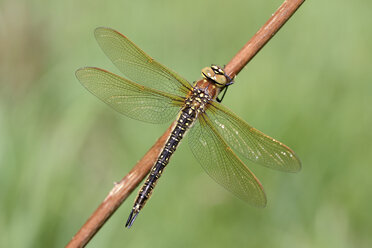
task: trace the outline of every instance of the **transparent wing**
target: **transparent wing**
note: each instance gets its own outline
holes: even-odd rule
[[[266,197],[261,184],[251,171],[250,171],[234,153],[217,131],[207,116],[201,115],[189,132],[189,144],[194,155],[200,163],[204,170],[218,183],[243,200],[257,207],[264,207],[266,204]]]
[[[151,58],[126,37],[118,32],[110,28],[100,27],[95,30],[95,36],[97,41],[104,52],[121,72],[127,77],[135,82],[148,87],[173,94],[183,96],[187,94],[193,87],[186,80]]]
[[[208,109],[207,114],[213,124],[220,134],[228,144],[231,147],[239,154],[248,159],[254,162],[265,166],[274,169],[289,172],[298,172],[301,168],[301,162],[294,152],[287,146],[252,127],[243,120],[237,116],[228,109],[217,102],[213,102]]]
[[[176,96],[142,86],[102,69],[90,67],[86,67],[76,71],[76,76],[84,87],[104,102],[119,112],[134,119],[152,123],[163,123],[175,118],[184,100],[182,97]]]

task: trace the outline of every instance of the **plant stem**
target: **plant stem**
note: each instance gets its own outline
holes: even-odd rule
[[[263,26],[259,30],[243,47],[231,60],[224,69],[226,73],[231,77],[229,78],[234,78],[245,66],[264,46],[279,30],[301,5],[305,0],[286,0]]]

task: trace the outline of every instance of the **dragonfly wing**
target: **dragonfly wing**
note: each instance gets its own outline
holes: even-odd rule
[[[266,204],[266,197],[261,184],[255,176],[242,162],[235,154],[224,140],[220,134],[215,128],[207,116],[201,115],[189,132],[189,144],[194,155],[206,172],[218,183],[243,200],[257,207],[264,207]]]
[[[248,159],[254,162],[265,166],[274,169],[289,172],[298,172],[301,168],[301,162],[294,152],[288,147],[282,143],[268,136],[252,127],[224,106],[216,102],[213,102],[208,109],[207,114],[213,124],[220,134],[228,144],[231,147],[239,154]]]
[[[123,74],[130,79],[142,85],[162,91],[177,95],[184,96],[193,88],[186,80],[151,58],[126,37],[118,32],[110,28],[100,27],[95,30],[95,37],[103,51]]]
[[[86,88],[92,93],[114,109],[123,114],[134,119],[152,123],[163,123],[168,121],[175,117],[184,101],[183,98],[159,91],[137,84],[107,71],[97,68],[91,67],[87,67],[76,70],[76,76],[83,85]]]

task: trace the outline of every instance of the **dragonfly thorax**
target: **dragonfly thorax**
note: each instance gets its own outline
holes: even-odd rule
[[[209,92],[204,90],[206,89],[202,89],[195,86],[192,91],[192,92],[188,98],[186,98],[185,103],[185,109],[189,109],[197,114],[205,112],[206,106],[208,103],[208,102],[212,100],[211,96],[207,93]]]

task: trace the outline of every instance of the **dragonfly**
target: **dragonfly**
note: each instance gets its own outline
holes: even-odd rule
[[[298,172],[301,167],[301,162],[295,153],[287,146],[252,127],[226,107],[221,104],[227,89],[234,82],[221,67],[214,65],[204,68],[201,72],[202,78],[192,85],[179,75],[153,59],[122,34],[112,29],[104,27],[98,27],[94,32],[97,42],[107,56],[118,69],[126,76],[125,78],[102,69],[94,67],[84,67],[76,70],[76,76],[83,86],[94,95],[120,113],[134,119],[150,123],[163,123],[176,120],[164,146],[139,192],[125,226],[130,228],[141,210],[149,199],[157,182],[183,137],[187,134],[189,145],[193,154],[202,167],[211,178],[242,200],[256,207],[265,207],[267,202],[263,187],[257,178],[241,159],[246,159],[269,168],[287,172]]]

